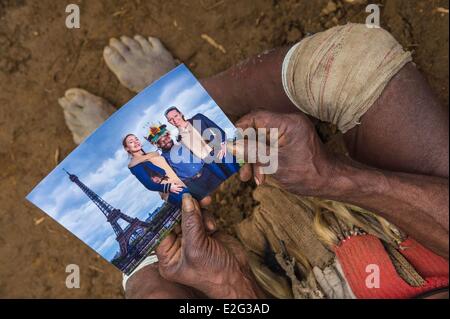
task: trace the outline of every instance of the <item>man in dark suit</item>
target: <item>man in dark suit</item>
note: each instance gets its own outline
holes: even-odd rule
[[[236,163],[236,158],[229,153],[227,157],[226,144],[226,135],[223,129],[210,119],[204,115],[199,113],[195,115],[190,119],[186,119],[182,112],[176,107],[172,107],[166,110],[165,115],[169,123],[178,128],[179,134],[176,140],[190,149],[192,153],[206,162],[215,161],[228,177],[239,171],[239,164]]]

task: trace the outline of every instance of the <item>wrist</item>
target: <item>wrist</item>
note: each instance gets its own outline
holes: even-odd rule
[[[321,197],[329,197],[337,193],[342,191],[342,187],[346,186],[345,179],[345,166],[341,159],[336,156],[336,154],[325,152],[325,154],[321,154],[321,156],[312,160],[313,164],[299,172],[293,171],[291,175],[296,177],[287,183],[287,190],[298,195],[304,196]]]
[[[319,196],[338,199],[347,199],[351,197],[360,196],[380,194],[384,192],[386,188],[386,178],[380,171],[366,166],[341,155],[336,155],[331,161],[329,171],[327,178],[327,186],[322,189],[322,194]]]

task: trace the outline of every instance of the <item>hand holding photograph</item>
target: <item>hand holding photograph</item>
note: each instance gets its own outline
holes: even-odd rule
[[[180,65],[144,90],[115,113],[65,159],[28,195],[27,199],[40,208],[126,274],[130,274],[147,256],[180,219],[181,200],[184,193],[189,193],[199,201],[204,199],[225,180],[240,169],[234,156],[226,151],[226,142],[235,139],[237,130],[196,79],[184,65]]]

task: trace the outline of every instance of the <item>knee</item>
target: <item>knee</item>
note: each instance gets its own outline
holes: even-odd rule
[[[361,24],[347,24],[316,34],[301,41],[289,51],[283,64],[283,85],[286,93],[294,104],[304,112],[323,121],[335,124],[344,133],[359,124],[359,120],[378,98],[392,77],[406,64],[412,60],[410,53],[404,51],[400,44],[386,31],[382,29],[371,29]]]

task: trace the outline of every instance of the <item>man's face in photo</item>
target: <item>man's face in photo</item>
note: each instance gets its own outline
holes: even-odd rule
[[[173,141],[171,138],[169,133],[167,133],[158,140],[157,145],[160,149],[165,150],[170,150],[173,146]]]

